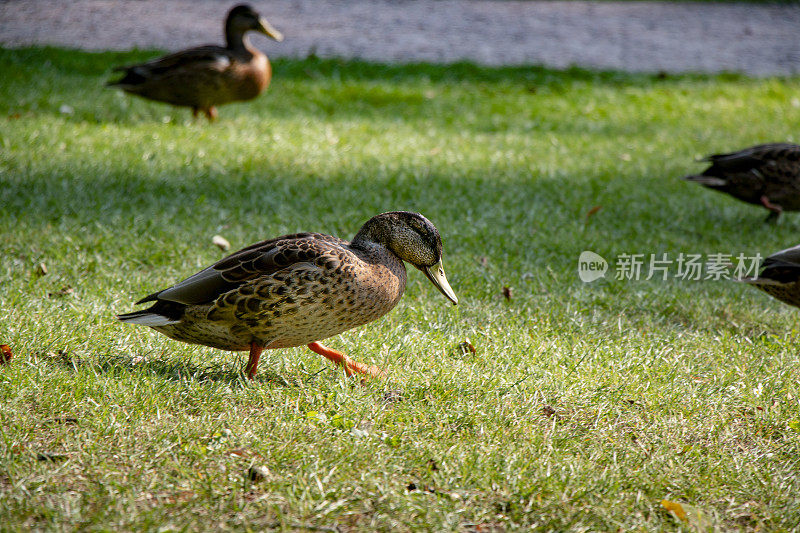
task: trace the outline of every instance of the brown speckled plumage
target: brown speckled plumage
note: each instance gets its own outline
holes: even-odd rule
[[[742,280],[753,285],[775,298],[783,302],[796,307],[800,307],[800,245],[776,253],[766,258],[762,266],[761,272],[758,277]]]
[[[226,47],[207,45],[180,51],[145,63],[116,68],[126,73],[123,78],[108,85],[119,87],[129,93],[177,106],[191,107],[195,115],[202,110],[211,121],[216,117],[216,106],[235,101],[246,101],[254,98],[268,87],[271,77],[271,67],[266,55],[251,45],[245,35],[247,31],[258,31],[278,41],[283,39],[282,35],[273,28],[250,7],[246,5],[235,6],[228,14],[225,22]]]
[[[406,283],[405,260],[422,270],[447,297],[457,303],[441,268],[442,245],[437,229],[421,215],[407,212],[390,212],[373,217],[361,229],[352,242],[317,233],[303,233],[284,236],[254,244],[227,257],[170,288],[152,294],[136,303],[155,302],[148,310],[119,315],[121,321],[148,325],[174,339],[229,350],[290,347],[313,343],[379,318],[392,309],[402,296]]]
[[[800,146],[787,143],[774,143],[753,146],[737,152],[713,155],[706,158],[712,165],[701,174],[686,176],[686,180],[698,183],[712,189],[729,194],[736,198],[749,203],[763,206],[770,210],[770,219],[778,218],[781,211],[800,211]]]

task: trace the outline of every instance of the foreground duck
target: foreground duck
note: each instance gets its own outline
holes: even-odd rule
[[[778,252],[766,258],[762,266],[762,271],[757,277],[741,280],[752,285],[783,302],[796,307],[800,307],[800,245]]]
[[[129,93],[178,106],[192,107],[194,117],[201,111],[212,121],[217,117],[216,106],[236,101],[246,101],[254,98],[266,89],[271,79],[271,67],[266,55],[251,45],[246,35],[247,31],[258,31],[279,42],[283,40],[283,36],[252,8],[247,5],[238,5],[229,11],[225,24],[226,47],[207,45],[180,51],[146,63],[116,68],[115,71],[125,71],[124,78],[108,84],[120,88]]]
[[[706,158],[712,165],[701,174],[686,176],[684,179],[733,196],[748,203],[762,205],[771,212],[766,220],[776,220],[783,211],[800,211],[800,146],[787,143],[773,143],[753,146],[737,152],[712,155]]]
[[[353,361],[344,354],[323,346],[318,341],[380,318],[398,304],[406,284],[405,260],[419,269],[455,305],[458,301],[446,278],[442,263],[443,248],[439,232],[429,220],[417,213],[398,211],[380,214],[367,221],[350,242],[332,236],[315,233],[291,234],[260,242],[239,251],[167,289],[149,295],[136,303],[154,302],[150,308],[117,316],[122,322],[146,325],[176,340],[227,350],[250,351],[245,373],[253,379],[262,350],[307,345],[311,350],[343,366],[347,375],[358,373],[374,376],[383,374],[378,368]]]

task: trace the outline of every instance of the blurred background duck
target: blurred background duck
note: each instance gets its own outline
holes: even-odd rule
[[[225,23],[226,46],[207,45],[184,50],[144,63],[116,68],[115,71],[124,71],[124,77],[108,84],[145,98],[178,106],[191,107],[195,118],[201,110],[211,121],[217,117],[216,106],[236,101],[244,101],[253,99],[266,89],[271,79],[271,67],[266,55],[251,45],[246,33],[250,31],[260,32],[279,42],[283,40],[282,34],[274,28],[249,5],[237,5],[229,11]]]
[[[800,211],[800,146],[787,143],[773,143],[753,146],[736,152],[712,155],[704,159],[712,164],[702,174],[686,176],[684,179],[727,194],[751,204],[761,205],[770,211],[767,220],[777,220],[782,211]]]
[[[344,367],[347,374],[358,373],[376,377],[383,373],[376,367],[355,362],[346,355],[323,346],[318,341],[380,318],[398,303],[406,285],[405,261],[419,269],[455,305],[458,301],[446,278],[442,263],[443,248],[439,232],[429,220],[417,213],[398,211],[380,214],[367,221],[350,242],[325,234],[303,233],[282,236],[255,244],[241,250],[169,288],[142,298],[137,304],[153,302],[151,308],[117,316],[122,322],[146,325],[176,340],[232,351],[250,350],[245,373],[253,379],[262,350],[307,345],[310,349]]]
[[[778,252],[766,258],[763,263],[761,272],[757,277],[741,280],[756,287],[784,303],[800,308],[800,245]]]

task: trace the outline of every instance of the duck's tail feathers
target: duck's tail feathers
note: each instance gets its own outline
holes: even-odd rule
[[[127,67],[118,67],[114,69],[114,72],[125,72],[122,78],[115,80],[107,81],[106,86],[120,87],[124,89],[138,86],[145,82],[147,78],[145,77],[146,72],[141,67],[135,66],[131,66]]]
[[[117,315],[118,320],[125,323],[138,324],[152,327],[157,326],[163,326],[177,323],[179,320],[172,319],[163,315],[147,310],[139,311]]]
[[[682,179],[700,184],[709,187],[719,187],[724,186],[728,184],[727,180],[715,176],[703,175],[690,175],[682,177]]]

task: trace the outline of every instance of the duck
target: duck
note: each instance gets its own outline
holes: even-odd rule
[[[702,174],[685,176],[684,179],[727,194],[745,202],[762,206],[770,211],[766,221],[776,221],[783,211],[800,211],[800,145],[788,143],[770,143],[752,146],[735,152],[711,155],[701,160],[712,163]]]
[[[752,285],[773,297],[791,306],[800,307],[800,245],[798,245],[778,252],[767,257],[761,266],[761,272],[755,277],[742,279],[746,283]]]
[[[438,229],[422,214],[406,211],[380,213],[365,222],[351,241],[320,233],[298,233],[280,236],[245,247],[166,289],[155,292],[139,300],[135,305],[153,302],[148,309],[117,315],[122,323],[145,325],[175,340],[231,351],[250,351],[245,373],[250,380],[255,377],[260,356],[264,349],[288,348],[304,345],[343,368],[348,376],[382,377],[386,374],[376,367],[354,361],[345,354],[322,345],[319,341],[378,319],[397,305],[405,289],[407,277],[404,261],[419,269],[450,302],[457,306],[458,300],[446,277],[442,261],[443,245]]]
[[[195,119],[202,111],[209,121],[216,120],[218,113],[216,107],[230,102],[251,100],[263,92],[271,82],[272,70],[267,56],[249,43],[247,32],[252,31],[260,32],[278,42],[283,41],[283,35],[273,27],[249,5],[243,4],[234,7],[228,12],[225,23],[226,46],[208,45],[185,49],[145,63],[116,67],[115,71],[124,72],[123,78],[108,83],[109,86],[117,87],[128,93],[177,106],[191,107]]]

